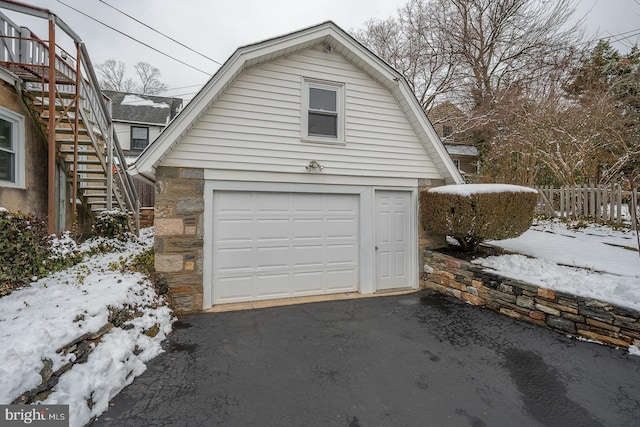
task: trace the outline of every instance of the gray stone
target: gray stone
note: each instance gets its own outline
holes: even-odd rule
[[[502,292],[491,289],[489,291],[489,295],[499,300],[503,300],[504,301],[515,304],[516,302],[516,296]]]
[[[513,294],[513,287],[505,284],[503,283],[498,286],[498,290],[501,292],[512,294]]]
[[[535,308],[535,303],[534,299],[526,296],[518,296],[516,300],[516,305],[534,310]]]
[[[180,172],[179,168],[171,167],[161,167],[163,166],[156,168],[156,178],[178,178]]]
[[[578,313],[588,318],[591,318],[603,322],[608,323],[612,323],[614,319],[613,315],[605,311],[594,308],[592,308],[585,306],[581,306]]]
[[[576,333],[577,331],[575,325],[573,321],[560,317],[553,315],[548,315],[546,321],[547,325],[553,328],[568,332],[569,333]]]
[[[180,175],[181,178],[190,179],[204,179],[204,173],[203,169],[198,169],[186,168],[181,170]]]
[[[556,309],[543,304],[536,303],[535,306],[536,310],[540,311],[553,316],[559,317],[561,313],[560,311]]]
[[[194,198],[182,198],[177,200],[176,205],[176,213],[196,213],[204,211],[204,201],[202,197],[196,197]]]

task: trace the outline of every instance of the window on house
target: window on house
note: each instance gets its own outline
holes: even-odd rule
[[[336,142],[341,142],[343,138],[342,131],[343,119],[342,96],[342,86],[338,85],[305,81],[305,94],[303,115],[304,137],[313,141]]]
[[[452,135],[453,131],[452,127],[448,125],[443,125],[443,134],[442,136],[446,138],[447,137],[451,135]]]
[[[144,127],[132,126],[131,129],[131,145],[130,143],[131,150],[143,150],[149,143],[149,127]]]
[[[455,166],[459,171],[460,169],[460,160],[456,159],[452,159]]]
[[[0,109],[0,185],[4,186],[19,187],[24,187],[24,117],[9,110]]]

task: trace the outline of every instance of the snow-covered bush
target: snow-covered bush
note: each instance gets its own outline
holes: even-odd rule
[[[52,271],[58,271],[74,264],[79,261],[77,247],[74,241],[66,234],[58,236],[48,234],[45,221],[32,215],[18,212],[12,212],[0,207],[0,252],[2,256],[0,260],[0,297],[11,293],[14,289],[27,286],[35,279],[42,277]]]
[[[130,240],[133,236],[129,228],[128,223],[129,219],[128,214],[121,211],[114,210],[110,211],[104,211],[99,214],[95,220],[94,229],[97,236],[124,241]]]
[[[433,188],[422,192],[420,196],[420,204],[422,225],[429,234],[450,236],[459,242],[462,251],[474,251],[481,242],[488,240],[496,240],[517,237],[531,226],[538,195],[536,190],[527,187],[499,184],[468,184],[466,185],[452,185]]]
[[[39,277],[45,273],[47,269],[46,263],[49,253],[49,238],[44,221],[28,214],[10,212],[4,209],[0,214],[0,251],[2,255],[0,269],[0,297],[10,293],[13,289],[28,285],[33,277]]]

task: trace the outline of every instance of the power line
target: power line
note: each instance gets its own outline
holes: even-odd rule
[[[58,2],[82,15],[112,30],[160,54],[176,61],[180,63],[204,74],[210,77],[212,74],[198,68],[164,52],[125,33],[95,18],[67,4],[60,0],[57,0]]]
[[[206,55],[201,53],[173,38],[152,27],[136,18],[108,3],[103,0],[98,0],[102,3],[106,5],[136,22],[155,32],[185,48],[201,56],[202,57],[219,65],[223,65],[220,62]]]

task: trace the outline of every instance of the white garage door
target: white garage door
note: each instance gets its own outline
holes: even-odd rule
[[[359,204],[358,195],[343,194],[288,193],[268,192],[215,191],[213,199],[213,284],[212,295],[214,304],[356,291],[358,287],[358,254]]]

